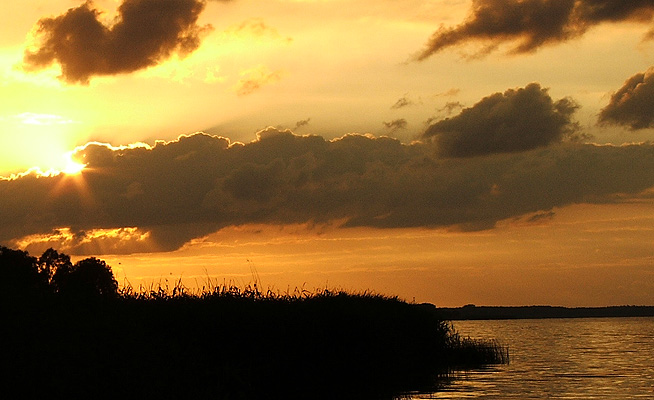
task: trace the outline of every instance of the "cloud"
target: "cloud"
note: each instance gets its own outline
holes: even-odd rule
[[[236,36],[251,36],[259,38],[268,38],[278,40],[282,40],[289,43],[294,40],[290,37],[283,37],[276,28],[267,25],[263,19],[259,18],[251,18],[242,22],[227,29],[225,33]]]
[[[175,250],[192,239],[203,237],[226,227],[248,224],[339,224],[345,227],[363,226],[381,228],[406,227],[444,227],[461,230],[490,229],[499,220],[537,214],[546,215],[555,208],[576,203],[597,203],[629,201],[654,186],[654,145],[605,146],[565,143],[524,152],[469,158],[438,158],[431,143],[403,144],[396,139],[352,134],[333,140],[311,135],[303,136],[270,128],[259,133],[255,141],[244,144],[205,134],[186,135],[172,142],[157,142],[154,146],[113,147],[96,143],[77,149],[75,159],[88,165],[80,175],[67,176],[63,174],[46,177],[29,174],[0,182],[0,244],[56,247],[71,254]]]
[[[643,22],[650,22],[654,14],[654,3],[649,0],[578,0],[575,4],[581,19],[589,23],[632,21]]]
[[[391,131],[402,130],[407,128],[408,123],[405,119],[401,118],[403,119],[398,119],[388,122],[383,122],[384,126]]]
[[[57,248],[78,255],[113,254],[122,254],[136,251],[143,252],[152,252],[157,250],[149,240],[149,233],[140,231],[137,227],[126,227],[113,229],[96,229],[89,231],[72,232],[70,228],[56,229],[50,233],[30,235],[15,241],[15,246],[31,253],[42,253],[49,248]]]
[[[542,211],[528,217],[527,216],[526,222],[532,224],[536,224],[546,220],[550,220],[554,218],[556,214],[555,212],[551,211],[546,211],[548,212]]]
[[[454,102],[447,102],[442,108],[437,111],[441,112],[445,112],[448,115],[450,115],[456,110],[465,108],[464,107],[464,106],[461,102],[457,101],[452,101]]]
[[[510,53],[525,53],[534,51],[544,45],[560,43],[583,35],[589,28],[604,22],[617,22],[632,21],[647,23],[651,21],[654,11],[654,3],[650,0],[473,0],[471,9],[466,20],[458,26],[452,27],[441,26],[430,38],[422,51],[415,56],[415,60],[423,60],[446,48],[474,41],[486,42],[486,47],[479,53],[483,54],[493,51],[503,42],[518,42]]]
[[[435,94],[436,97],[452,97],[458,95],[461,91],[461,89],[457,88],[450,88],[449,90]]]
[[[572,117],[578,106],[572,100],[565,98],[555,102],[538,83],[532,83],[523,88],[507,90],[503,93],[496,93],[482,99],[472,107],[464,109],[456,116],[439,121],[431,125],[422,135],[422,139],[430,139],[437,143],[441,155],[449,157],[466,157],[508,152],[518,152],[537,148],[560,142],[576,131],[576,124],[572,122]]]
[[[408,99],[407,95],[404,95],[404,96],[396,101],[391,108],[392,109],[400,109],[409,106],[413,105],[414,103],[412,100]]]
[[[212,27],[197,25],[197,21],[206,4],[206,0],[124,0],[118,9],[118,16],[112,22],[103,21],[102,13],[89,1],[57,17],[43,18],[38,22],[36,29],[37,44],[34,49],[26,49],[22,65],[26,71],[40,70],[57,62],[61,67],[61,79],[69,83],[87,84],[93,76],[122,74],[135,71],[156,65],[176,53],[183,56],[192,52],[198,48],[202,37]]]
[[[310,124],[311,118],[308,118],[304,120],[297,121],[295,125],[294,130],[297,130]]]
[[[599,117],[599,123],[603,125],[619,125],[627,127],[633,130],[652,128],[654,127],[654,90],[654,69],[651,68],[643,73],[639,73],[629,78],[619,90],[612,95],[609,104],[601,110]]]
[[[58,115],[46,114],[33,113],[29,112],[25,112],[14,117],[20,121],[24,124],[31,125],[47,126],[52,125],[65,125],[77,123],[75,121],[68,119]]]
[[[238,82],[234,88],[237,95],[242,96],[249,95],[259,90],[264,86],[281,80],[284,74],[282,70],[270,71],[266,66],[260,66],[240,72],[242,77]]]

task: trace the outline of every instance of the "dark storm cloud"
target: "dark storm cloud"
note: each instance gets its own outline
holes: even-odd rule
[[[493,50],[506,41],[518,42],[511,52],[522,53],[534,51],[544,45],[562,42],[583,35],[589,28],[604,22],[636,21],[645,23],[651,21],[654,10],[654,1],[650,0],[473,0],[472,7],[466,20],[458,26],[452,27],[441,26],[431,37],[425,47],[415,58],[420,61],[446,48],[474,41],[486,42],[487,47],[479,53],[484,54]]]
[[[212,27],[197,25],[198,17],[206,5],[206,0],[126,0],[118,7],[118,17],[108,25],[103,21],[101,12],[93,7],[93,3],[88,1],[78,7],[70,9],[60,16],[41,19],[36,26],[37,48],[25,50],[24,67],[28,71],[41,69],[57,63],[61,66],[61,78],[69,83],[87,83],[92,76],[126,73],[153,66],[168,58],[174,53],[185,55],[192,52],[200,45],[201,36]]]
[[[575,131],[576,126],[572,121],[572,117],[578,106],[571,100],[566,98],[554,102],[545,89],[535,82],[523,88],[507,90],[503,93],[496,93],[484,98],[473,106],[462,110],[458,115],[432,124],[423,134],[423,139],[432,139],[438,146],[440,154],[447,157],[466,157],[499,153],[524,151],[560,142]]]
[[[151,148],[113,148],[93,143],[77,151],[76,158],[89,164],[80,177],[26,175],[12,180],[0,180],[0,243],[18,243],[15,239],[31,235],[51,235],[47,247],[53,246],[58,241],[68,246],[67,253],[172,250],[191,240],[229,226],[251,223],[275,224],[306,223],[320,224],[338,221],[347,227],[362,226],[383,228],[402,227],[446,227],[459,230],[489,229],[499,220],[534,214],[545,215],[555,207],[584,202],[625,201],[654,186],[654,145],[646,144],[617,147],[566,143],[530,151],[471,158],[440,158],[434,155],[432,144],[416,142],[408,146],[392,138],[351,135],[328,141],[318,136],[298,136],[290,132],[270,128],[259,133],[257,140],[246,144],[231,144],[226,138],[197,134],[166,143],[160,142]],[[123,238],[134,246],[116,246],[116,238]],[[97,229],[107,230],[99,236]]]
[[[627,127],[633,130],[649,128],[654,128],[654,69],[650,69],[643,73],[639,73],[629,78],[619,90],[611,96],[609,104],[601,110],[599,117],[600,124],[609,125],[619,125]]]

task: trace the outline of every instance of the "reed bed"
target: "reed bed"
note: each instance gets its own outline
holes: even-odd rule
[[[501,364],[509,364],[510,360],[508,346],[504,345],[493,339],[476,339],[468,337],[461,338],[458,334],[453,333],[449,344],[452,354],[450,360],[451,367],[455,369],[462,369],[473,368],[486,365]]]
[[[304,288],[282,291],[261,288],[259,281],[239,287],[231,282],[208,281],[201,289],[190,290],[179,280],[171,283],[167,281],[136,289],[126,283],[112,299],[76,302],[54,296],[42,302],[25,305],[4,306],[6,359],[13,363],[9,386],[17,387],[24,396],[128,398],[301,399],[390,399],[407,392],[436,390],[452,370],[508,361],[508,354],[496,343],[462,338],[430,308],[406,302],[396,297],[366,292],[355,293],[325,288],[310,290]]]

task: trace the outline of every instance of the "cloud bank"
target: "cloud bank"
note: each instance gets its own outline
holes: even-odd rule
[[[576,125],[571,119],[578,106],[570,99],[565,98],[555,101],[549,96],[548,91],[537,83],[532,83],[523,88],[507,90],[503,93],[496,93],[482,99],[472,107],[464,109],[456,116],[439,121],[431,125],[422,135],[422,139],[430,139],[437,143],[439,154],[448,157],[465,157],[530,150],[560,142],[565,138],[575,132]]]
[[[118,9],[118,14],[115,20],[108,23],[102,20],[102,13],[93,7],[92,1],[88,1],[78,7],[70,9],[60,16],[42,19],[38,22],[36,30],[37,45],[35,49],[27,49],[24,55],[23,66],[28,71],[38,70],[57,63],[61,66],[61,79],[68,83],[88,83],[91,77],[101,75],[111,75],[131,72],[156,65],[176,53],[183,56],[192,52],[199,47],[203,33],[207,32],[212,27],[197,25],[197,21],[206,4],[206,0],[124,0]]]
[[[486,42],[487,46],[481,53],[491,52],[505,41],[518,42],[510,53],[525,53],[534,51],[544,45],[560,43],[581,36],[590,28],[604,22],[615,23],[629,21],[647,23],[651,21],[654,14],[654,3],[650,0],[473,0],[472,7],[466,20],[458,26],[452,27],[441,26],[430,38],[422,51],[415,56],[416,60],[423,60],[446,48],[474,41]]]
[[[566,143],[528,151],[469,158],[441,158],[434,154],[433,144],[419,142],[404,144],[395,139],[352,134],[330,141],[318,136],[298,136],[291,132],[270,128],[259,133],[256,140],[248,144],[233,143],[222,137],[197,134],[147,147],[115,148],[95,142],[77,150],[75,158],[87,164],[81,175],[41,177],[29,174],[0,182],[0,244],[17,244],[36,251],[52,246],[72,254],[91,254],[175,250],[190,240],[201,237],[225,227],[247,224],[334,224],[345,227],[445,227],[462,230],[486,229],[503,219],[547,213],[555,207],[576,203],[620,201],[633,198],[654,185],[654,145],[646,144],[616,147]]]
[[[603,125],[617,125],[627,127],[633,130],[654,128],[654,69],[650,68],[649,70],[643,73],[639,73],[629,78],[619,90],[612,95],[609,104],[601,110],[599,117],[599,123]]]

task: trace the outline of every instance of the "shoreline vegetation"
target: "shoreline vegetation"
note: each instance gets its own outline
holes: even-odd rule
[[[72,265],[68,256],[49,249],[38,259],[25,252],[0,247],[0,310],[2,314],[3,356],[11,372],[3,376],[6,392],[22,393],[20,397],[155,398],[273,399],[396,399],[411,393],[436,391],[446,383],[454,371],[508,362],[508,349],[495,342],[460,337],[449,322],[440,318],[430,306],[408,303],[396,297],[365,292],[357,293],[326,289],[311,291],[297,289],[292,292],[262,291],[257,281],[244,287],[210,282],[201,292],[191,293],[179,282],[171,288],[160,285],[138,291],[129,286],[119,289],[109,266],[93,257]]]

